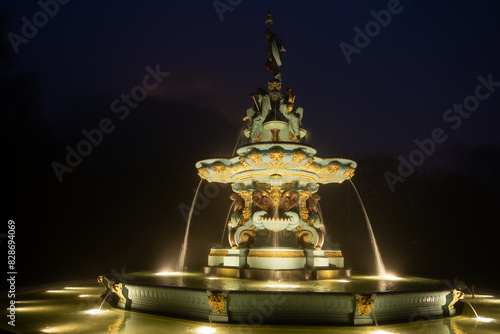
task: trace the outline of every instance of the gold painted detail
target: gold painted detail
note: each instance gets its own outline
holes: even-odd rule
[[[325,251],[324,253],[325,257],[330,258],[342,258],[342,254],[341,251]]]
[[[303,251],[288,251],[284,252],[274,251],[259,251],[251,250],[248,255],[248,257],[270,258],[304,258],[305,256]]]
[[[348,166],[346,169],[345,173],[344,171],[345,180],[349,180],[350,179],[354,176],[355,168]]]
[[[280,187],[273,187],[273,189],[269,192],[269,196],[275,208],[277,208],[281,199],[283,192],[283,191],[278,188]]]
[[[210,306],[212,310],[219,314],[223,312],[226,308],[226,299],[224,293],[225,292],[216,292],[208,291],[209,293],[208,301]]]
[[[278,166],[269,166],[268,169],[256,172],[240,175],[235,176],[230,182],[236,183],[242,180],[247,180],[251,179],[252,181],[259,182],[269,182],[268,179],[262,178],[261,180],[260,177],[269,176],[276,173],[279,169],[285,169],[287,164],[283,164]],[[306,181],[314,183],[318,182],[318,178],[313,175],[305,173],[300,173],[285,171],[287,172],[279,172],[285,175],[291,177],[296,177],[302,181]]]
[[[220,162],[216,162],[212,167],[215,173],[223,173],[226,169],[226,165]]]
[[[455,305],[454,304],[458,302],[459,300],[464,298],[464,293],[462,291],[455,289],[452,291],[453,295],[453,299],[450,303],[448,307],[451,308]]]
[[[239,159],[239,161],[240,163],[233,166],[229,168],[229,173],[232,175],[245,171],[250,169],[250,167],[248,163],[246,162],[244,157],[240,156]]]
[[[302,162],[308,156],[301,150],[297,150],[293,152],[293,156],[292,161],[298,163]]]
[[[259,133],[256,139],[252,141],[255,142],[260,142],[262,139],[262,132],[259,132]]]
[[[209,254],[209,256],[224,256],[228,255],[228,251],[226,250],[223,251],[219,250],[211,250]]]
[[[262,162],[261,152],[256,150],[254,150],[248,154],[247,157],[248,159],[254,163]]]
[[[289,132],[289,140],[292,142],[299,142],[300,139],[294,136],[293,133]]]
[[[260,230],[257,234],[257,236],[262,237],[268,237],[269,235],[269,230],[265,229],[264,230]]]
[[[254,246],[256,240],[256,236],[255,227],[253,226],[252,225],[253,229],[251,230],[245,230],[241,232],[239,236],[240,242],[238,246],[241,248],[250,248]]]
[[[325,168],[319,165],[315,164],[314,163],[314,157],[310,157],[309,161],[300,168],[300,170],[306,171],[317,174],[323,174],[326,172]]]
[[[202,180],[203,179],[204,179],[210,182],[212,181],[206,177],[210,174],[209,173],[207,169],[207,167],[200,167],[198,170],[198,174]]]
[[[239,191],[237,192],[242,198],[246,200],[250,198],[251,198],[251,197],[253,193],[253,192],[249,190],[244,190],[246,191]]]
[[[108,286],[107,283],[108,283],[107,280],[105,280],[104,276],[99,276],[98,275],[97,280],[106,290],[110,288]]]
[[[313,237],[313,233],[307,230],[300,230],[296,232],[296,243],[298,247],[303,248],[311,249],[315,247],[312,245]]]
[[[282,161],[284,156],[284,152],[281,149],[277,148],[269,152],[271,161],[278,162]]]
[[[301,200],[301,207],[300,211],[301,217],[303,221],[307,221],[308,219],[309,214],[309,210],[307,206],[307,200],[312,196],[312,192],[304,191],[303,191],[299,193]]]
[[[374,299],[375,295],[371,295],[370,294],[366,295],[358,295],[359,299],[358,298],[357,309],[357,313],[362,316],[364,316],[368,313],[371,312],[374,306]]]
[[[341,165],[339,162],[335,161],[328,163],[327,167],[330,173],[335,174],[339,172]]]
[[[111,291],[115,293],[120,299],[123,302],[127,301],[122,293],[123,286],[122,283],[114,283],[111,288]]]

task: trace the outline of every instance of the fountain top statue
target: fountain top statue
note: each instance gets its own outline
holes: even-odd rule
[[[270,31],[272,20],[270,13],[266,19],[266,37],[268,41],[268,61],[265,66],[274,76],[268,83],[268,90],[261,88],[251,95],[254,105],[246,110],[247,115],[244,119],[248,125],[245,134],[250,142],[237,149],[237,156],[230,158],[215,158],[199,161],[196,165],[200,177],[210,182],[231,183],[234,193],[230,198],[235,202],[234,211],[228,224],[230,249],[213,248],[209,256],[209,265],[206,269],[207,273],[240,277],[268,278],[278,272],[286,276],[285,271],[300,270],[304,278],[329,278],[345,275],[342,253],[339,249],[322,249],[325,239],[323,222],[319,214],[318,184],[339,183],[349,179],[355,174],[356,162],[342,158],[323,158],[316,156],[316,148],[299,143],[306,133],[302,126],[303,108],[295,106],[296,97],[293,88],[285,89],[285,97],[281,93],[281,61],[280,52],[284,51],[280,37]]]

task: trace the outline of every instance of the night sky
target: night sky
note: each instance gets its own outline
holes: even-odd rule
[[[304,107],[303,125],[308,131],[307,141],[322,157],[335,156],[350,158],[359,163],[354,179],[363,197],[390,272],[469,280],[485,283],[492,270],[482,265],[500,255],[495,245],[500,235],[498,214],[500,153],[500,87],[499,6],[493,1],[267,1],[72,1],[47,7],[52,15],[37,15],[42,9],[36,1],[5,1],[0,6],[2,19],[1,110],[7,204],[4,208],[4,227],[8,219],[16,219],[19,273],[26,284],[64,279],[88,278],[112,271],[173,269],[186,226],[178,206],[190,205],[199,180],[194,164],[201,159],[230,155],[241,130],[246,109],[252,105],[249,95],[273,77],[263,68],[267,58],[264,20],[269,9],[274,19],[272,31],[281,36],[286,51],[282,56],[283,88],[294,87],[297,105]],[[340,244],[352,270],[373,271],[367,232],[350,184],[320,186],[326,227],[331,242]],[[187,265],[194,269],[204,265],[209,247],[218,245],[228,207],[229,186],[195,214]],[[55,161],[64,165],[68,147],[75,149],[87,130],[107,128],[98,145],[71,171],[58,178],[52,167]],[[128,105],[121,99],[143,83],[149,73],[147,96]],[[399,164],[412,159],[424,158],[406,177],[398,174]],[[435,134],[430,154],[418,156],[416,141],[428,143]],[[386,172],[406,179],[389,186]],[[38,20],[37,32],[24,27]]]

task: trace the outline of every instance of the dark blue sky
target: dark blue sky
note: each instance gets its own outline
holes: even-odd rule
[[[355,27],[364,30],[367,23],[374,20],[370,12],[386,9],[390,1],[233,1],[233,10],[224,12],[222,22],[211,1],[74,1],[60,6],[59,11],[26,45],[19,45],[18,70],[32,70],[40,76],[43,96],[44,114],[51,121],[62,112],[69,113],[67,106],[90,96],[107,94],[111,101],[140,83],[145,73],[145,67],[158,65],[170,75],[161,86],[149,94],[164,99],[190,100],[204,107],[214,106],[238,127],[247,107],[252,104],[248,94],[265,85],[270,76],[264,68],[266,57],[266,41],[263,35],[266,10],[271,10],[274,20],[273,31],[281,36],[287,52],[283,56],[283,86],[296,89],[297,103],[305,108],[304,126],[310,131],[312,143],[330,151],[337,148],[375,151],[389,148],[395,153],[406,154],[414,148],[413,140],[428,137],[434,128],[443,127],[449,137],[448,143],[463,142],[473,145],[500,142],[498,133],[500,96],[499,90],[481,103],[478,109],[454,131],[443,120],[443,113],[455,103],[460,103],[476,89],[479,74],[486,78],[491,72],[494,81],[500,81],[500,60],[498,7],[494,1],[444,1],[434,2],[402,0],[391,20],[348,64],[339,46],[342,41],[354,45]],[[20,34],[24,15],[32,22],[32,17],[40,8],[36,1],[9,1],[1,6],[10,21],[9,31]]]
[[[219,0],[235,5],[220,18],[211,1],[84,1],[73,0],[61,7],[27,44],[19,45],[14,72],[32,71],[40,77],[42,119],[36,117],[36,100],[28,88],[25,95],[16,89],[30,82],[30,77],[11,75],[2,69],[2,78],[11,78],[13,94],[1,105],[13,106],[4,115],[6,157],[18,155],[9,178],[16,182],[11,192],[23,245],[24,276],[44,280],[40,275],[79,274],[85,269],[92,278],[112,268],[152,268],[176,259],[185,227],[178,204],[191,204],[199,180],[194,165],[199,160],[230,154],[247,108],[253,104],[249,96],[272,77],[263,67],[267,59],[264,20],[269,9],[274,17],[273,31],[280,35],[287,51],[283,55],[283,88],[294,87],[297,105],[304,107],[304,126],[320,157],[341,156],[360,162],[354,179],[367,208],[388,267],[422,275],[440,268],[450,274],[458,268],[469,275],[492,270],[476,260],[480,258],[492,262],[499,234],[497,222],[500,88],[499,7],[494,1],[443,1],[403,0],[396,7],[393,1],[301,1]],[[348,183],[320,188],[325,218],[333,241],[342,243],[350,266],[358,269],[370,261],[368,237],[362,235],[365,224]],[[229,204],[229,186],[193,220],[192,258],[204,265],[208,248],[218,243]],[[434,155],[411,176],[391,193],[384,172],[398,173],[394,164],[399,155],[408,158],[417,147],[413,140],[425,140],[438,127],[448,140],[436,146]],[[95,128],[103,118],[111,118],[116,126],[71,173],[66,172],[61,184],[51,165],[54,161],[66,163],[68,146],[74,148],[84,139],[82,131]],[[169,74],[159,86],[147,92],[150,96],[123,121],[111,111],[112,102],[142,84],[148,68],[157,66]],[[7,32],[22,34],[24,16],[30,23],[41,9],[36,1],[7,0],[0,4],[0,13],[8,19]],[[371,12],[379,13],[389,7],[394,11],[388,24],[372,35],[370,43],[356,52],[348,64],[339,44],[355,44],[356,28],[363,30],[374,18]],[[465,101],[480,103],[465,117],[447,110]],[[63,265],[48,272],[45,262],[32,263],[33,253]],[[428,266],[427,259],[452,250],[454,258]],[[492,81],[486,88],[477,77]],[[426,178],[429,169],[438,179]],[[474,148],[488,143],[497,147]],[[412,268],[416,260],[422,266]]]

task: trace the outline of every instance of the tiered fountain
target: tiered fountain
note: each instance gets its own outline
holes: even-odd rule
[[[340,183],[352,178],[357,165],[354,161],[342,158],[320,158],[313,147],[300,143],[307,133],[301,126],[304,110],[296,106],[294,89],[287,89],[283,97],[281,92],[282,82],[280,52],[284,51],[280,38],[271,31],[272,20],[269,13],[266,19],[269,61],[265,66],[273,76],[268,83],[268,91],[261,87],[252,96],[253,104],[244,120],[249,124],[245,134],[250,142],[238,148],[236,157],[205,159],[196,164],[200,177],[210,182],[230,183],[234,192],[232,196],[234,211],[228,224],[229,246],[224,248],[212,248],[208,256],[208,264],[202,273],[165,273],[159,274],[137,273],[122,277],[120,281],[101,276],[99,280],[113,296],[118,307],[219,322],[239,322],[260,315],[260,321],[269,323],[350,324],[374,324],[377,320],[386,322],[407,321],[420,317],[436,317],[456,314],[453,306],[464,294],[435,280],[407,278],[396,281],[386,277],[352,277],[349,269],[344,268],[344,259],[340,249],[324,248],[325,230],[319,211],[319,184]]]
[[[349,159],[317,157],[315,148],[299,143],[306,133],[300,126],[303,114],[302,108],[294,106],[295,96],[291,88],[284,99],[281,94],[280,72],[269,83],[269,94],[262,89],[253,94],[255,105],[247,110],[249,129],[244,133],[252,142],[239,148],[235,157],[227,159],[208,159],[196,163],[200,177],[211,182],[231,183],[234,193],[230,196],[234,203],[234,212],[229,223],[229,248],[212,248],[204,273],[219,276],[266,279],[317,279],[347,277],[350,271],[344,268],[344,261],[340,249],[324,249],[325,231],[318,212],[318,184],[337,183],[352,178],[357,163]]]

